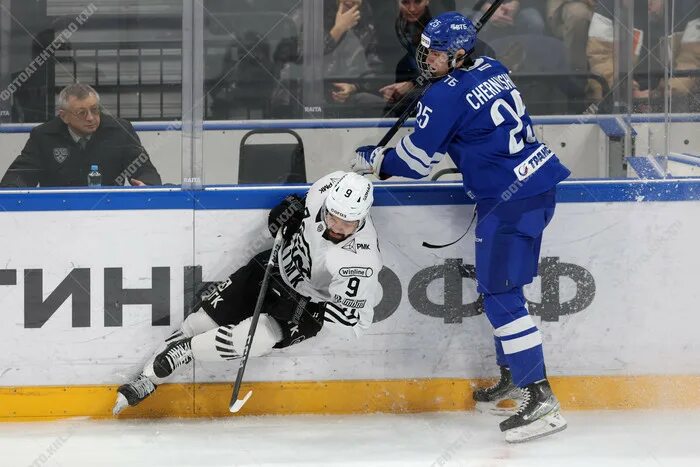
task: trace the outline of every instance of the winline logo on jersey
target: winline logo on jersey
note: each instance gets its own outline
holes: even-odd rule
[[[202,266],[186,266],[183,270],[183,309],[178,312],[171,308],[171,287],[173,282],[170,267],[151,267],[150,288],[126,288],[123,283],[128,279],[123,268],[104,268],[101,274],[93,272],[92,277],[103,277],[102,285],[91,279],[91,268],[74,268],[51,290],[44,290],[44,275],[50,277],[50,283],[56,283],[56,277],[43,269],[27,269],[18,272],[24,276],[22,291],[17,285],[18,269],[0,269],[0,286],[5,292],[2,302],[22,300],[14,294],[22,294],[24,309],[24,328],[41,328],[62,308],[61,314],[70,312],[72,328],[97,326],[118,327],[123,325],[123,305],[151,305],[151,326],[168,326],[184,318],[198,306],[198,292],[206,290],[217,283],[202,281]],[[409,313],[414,310],[423,315],[442,320],[446,324],[461,323],[463,319],[483,313],[482,297],[465,304],[463,290],[471,290],[476,298],[475,269],[473,265],[463,263],[461,258],[445,259],[443,264],[423,268],[410,277],[399,277],[391,268],[385,267],[379,272],[379,280],[383,290],[381,301],[375,309],[375,322],[386,320],[396,312],[402,304],[403,291],[406,287],[410,307],[403,304]],[[530,313],[546,321],[558,321],[561,316],[580,312],[592,304],[596,291],[595,280],[590,272],[581,266],[560,261],[558,257],[543,257],[539,266],[540,302],[528,301]],[[91,295],[95,293],[103,295],[95,302],[104,304],[102,323],[93,323],[91,319]],[[561,302],[560,278],[566,278],[576,286],[573,298]],[[371,269],[347,267],[341,271],[341,275],[367,277],[377,273]],[[427,289],[436,290],[433,284],[436,280],[442,283],[442,300],[431,300]]]

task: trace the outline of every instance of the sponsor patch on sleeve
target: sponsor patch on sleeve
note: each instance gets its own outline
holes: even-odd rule
[[[547,146],[543,145],[535,151],[526,159],[514,168],[514,172],[519,181],[523,181],[534,173],[551,158],[554,154]]]

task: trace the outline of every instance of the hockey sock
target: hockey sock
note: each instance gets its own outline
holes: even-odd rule
[[[503,347],[499,338],[494,336],[494,341],[496,353],[496,357],[498,366],[509,366],[503,350]]]
[[[248,318],[237,325],[229,325],[219,327],[193,337],[191,344],[195,361],[208,361],[219,362],[223,360],[233,360],[241,357],[252,319]],[[281,328],[277,321],[265,314],[261,314],[258,323],[254,339],[249,353],[252,357],[265,355],[270,352],[275,344],[281,340],[283,336]]]
[[[520,388],[544,378],[544,361],[541,335],[525,307],[525,299],[520,286],[504,293],[484,295],[484,304],[486,313],[494,328],[494,337],[500,344],[508,367],[510,368],[514,384]],[[496,343],[497,359],[502,359],[498,353],[499,344]]]

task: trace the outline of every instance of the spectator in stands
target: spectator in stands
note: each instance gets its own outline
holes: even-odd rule
[[[480,37],[486,41],[498,37],[515,35],[530,34],[540,35],[544,33],[545,23],[543,15],[544,7],[543,0],[504,0],[480,33]],[[465,11],[465,14],[471,17],[476,21],[485,12],[490,8],[493,2],[480,0],[472,2],[471,11]]]
[[[343,83],[332,83],[337,89],[331,94],[336,102],[344,102],[348,97],[352,98],[355,92],[360,92],[353,102],[359,104],[396,103],[409,91],[415,87],[413,82],[418,76],[418,71],[414,60],[416,42],[420,37],[423,27],[432,17],[433,9],[439,13],[455,10],[455,0],[432,0],[432,5],[430,0],[400,0],[395,3],[393,8],[385,2],[381,5],[371,1],[365,0],[365,4],[369,4],[371,12],[377,7],[381,17],[393,13],[398,20],[394,28],[402,48],[406,51],[405,55],[399,59],[395,73],[397,82],[386,86],[381,86],[381,79],[389,74],[389,70],[385,68],[386,58],[381,59],[379,49],[376,28],[390,29],[376,24],[373,30],[371,47],[366,47],[373,52],[371,56],[381,66],[375,66],[372,73],[365,73],[360,80],[353,84]],[[362,18],[367,13],[362,13]]]
[[[692,70],[700,73],[700,10],[697,5],[687,1],[681,3],[677,14],[682,14],[678,29],[674,27],[674,33],[671,39],[674,53],[673,60],[674,71]],[[693,97],[689,99],[675,99],[672,108],[676,111],[700,110],[700,103],[698,99],[700,95],[700,79],[696,76],[673,77],[670,81],[671,94],[677,98]],[[634,90],[634,98],[657,100],[664,97],[665,81],[659,78],[658,84],[654,86],[654,81],[644,90]],[[649,15],[659,23],[663,14],[664,0],[649,0]],[[662,24],[658,24],[659,29],[664,26]],[[658,55],[663,54],[659,50]]]
[[[563,40],[566,47],[569,64],[574,72],[586,72],[588,68],[588,61],[586,55],[586,46],[588,39],[588,32],[593,12],[598,0],[547,0],[547,18],[548,24],[554,36]]]
[[[635,29],[633,43],[635,71],[632,80],[633,98],[637,100],[654,99],[662,98],[665,85],[663,81],[661,54],[664,30],[664,2],[674,0],[651,0],[643,3],[630,0],[623,0],[624,4],[633,9]],[[587,54],[591,71],[603,77],[612,89],[614,85],[614,28],[613,24],[614,0],[599,0],[590,24]],[[673,34],[671,38],[674,54],[673,58],[674,70],[697,70],[700,66],[700,20],[698,16],[697,5],[694,0],[675,0],[676,18],[682,20],[672,25]],[[697,90],[699,80],[695,77],[674,77],[669,85],[675,98],[688,96]],[[699,106],[693,99],[674,99],[674,110],[686,110],[687,105]],[[592,80],[589,84],[591,97],[597,101],[603,98],[601,86]],[[646,102],[638,110],[649,111],[649,106]]]
[[[15,187],[86,186],[88,174],[92,165],[97,165],[102,177],[102,185],[123,185],[126,180],[133,186],[160,185],[161,179],[129,121],[102,114],[98,92],[88,85],[78,83],[64,87],[59,96],[59,112],[56,118],[34,128],[22,152],[10,166],[0,182],[2,187]]]
[[[228,46],[221,65],[221,75],[212,82],[216,84],[207,90],[211,105],[211,116],[216,119],[247,119],[254,118],[262,119],[270,117],[270,99],[276,84],[276,78],[272,71],[271,48],[269,44],[260,33],[253,31],[245,31],[240,38],[236,37]]]
[[[417,47],[420,43],[420,37],[424,28],[433,17],[429,7],[429,0],[398,0],[399,13],[395,21],[395,32],[400,43],[406,52],[396,65],[395,76],[395,83],[383,87],[379,90],[388,104],[392,105],[398,102],[416,86],[416,80],[420,75],[415,56]],[[401,109],[395,109],[397,113],[401,113]]]
[[[330,97],[334,102],[344,104],[377,104],[383,101],[374,88],[377,77],[385,73],[384,64],[377,52],[377,41],[375,17],[370,4],[361,0],[337,0],[336,9],[326,8],[326,24],[333,24],[325,38],[325,49],[330,52],[326,59],[325,79],[339,78],[338,81],[331,82]]]
[[[376,18],[382,21],[377,23],[376,33],[378,38],[378,52],[383,62],[389,65],[389,72],[393,75],[395,66],[401,58],[406,52],[404,48],[397,40],[397,36],[394,25],[394,20],[399,16],[402,5],[408,6],[406,2],[402,2],[395,0],[364,0],[370,4]],[[433,17],[446,12],[457,10],[456,0],[430,0],[429,6],[431,14]]]
[[[350,108],[353,104],[382,102],[377,92],[371,95],[375,78],[385,72],[384,65],[377,52],[377,43],[375,17],[370,3],[364,0],[325,0],[323,13],[325,26],[323,50],[324,58],[324,77],[328,85],[326,96],[328,101],[341,104],[347,104]],[[303,64],[302,50],[300,38],[303,32],[302,15],[301,4],[290,16],[297,26],[297,36],[281,40],[272,56],[279,72],[280,80],[273,96],[273,108],[288,105],[295,101],[292,83],[293,66]]]
[[[396,65],[395,76],[395,83],[384,86],[379,91],[389,106],[386,114],[399,115],[404,111],[403,98],[416,87],[417,80],[420,75],[415,56],[417,47],[420,43],[420,38],[425,26],[433,17],[429,4],[431,0],[398,0],[399,13],[395,21],[395,29],[397,37],[406,52]],[[474,56],[482,55],[495,56],[492,49],[483,42],[477,38]]]

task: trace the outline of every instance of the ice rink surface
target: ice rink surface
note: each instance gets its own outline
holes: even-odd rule
[[[524,444],[507,444],[496,426],[501,418],[475,412],[447,412],[403,415],[293,416],[242,417],[206,420],[71,420],[51,422],[0,423],[0,467],[30,466],[225,466],[549,466],[700,466],[700,411],[669,411],[599,412],[564,412],[569,424],[567,431]]]

